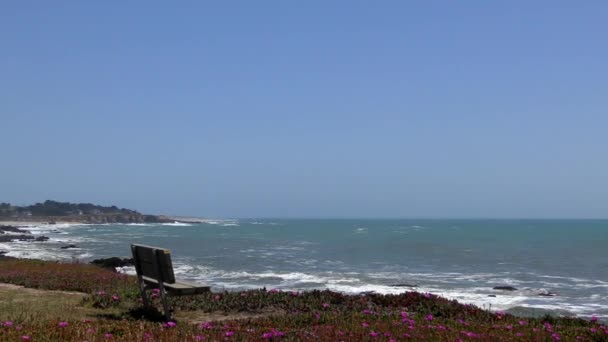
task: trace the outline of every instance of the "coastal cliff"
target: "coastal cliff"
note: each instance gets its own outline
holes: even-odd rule
[[[176,222],[172,218],[162,215],[151,215],[143,214],[131,209],[119,208],[115,206],[101,206],[88,203],[78,203],[60,202],[48,200],[47,201],[27,206],[15,206],[8,203],[0,203],[0,222],[4,221],[21,222],[44,222],[48,223],[63,222],[85,223],[90,224],[117,223],[167,223]]]

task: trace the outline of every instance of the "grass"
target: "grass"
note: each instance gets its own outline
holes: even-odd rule
[[[176,309],[176,322],[163,322],[158,312],[146,312],[142,309],[134,277],[122,275],[89,265],[46,262],[26,260],[0,260],[0,282],[21,285],[28,288],[5,287],[0,289],[0,341],[104,341],[109,340],[132,341],[396,341],[575,341],[608,341],[608,328],[597,322],[571,318],[553,318],[523,319],[506,314],[489,312],[473,306],[465,305],[429,294],[410,292],[398,295],[345,295],[329,291],[289,292],[262,289],[238,292],[226,292],[175,298],[172,303]]]

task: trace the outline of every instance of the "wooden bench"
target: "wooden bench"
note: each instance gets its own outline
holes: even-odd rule
[[[170,251],[167,249],[136,244],[132,244],[131,249],[137,274],[140,290],[144,306],[149,308],[149,301],[146,290],[153,289],[159,289],[165,316],[167,320],[171,319],[172,310],[167,300],[167,296],[195,295],[210,291],[210,286],[194,284],[182,281],[176,281],[173,270]]]

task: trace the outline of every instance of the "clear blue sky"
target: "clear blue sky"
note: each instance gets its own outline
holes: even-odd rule
[[[145,212],[229,217],[608,217],[608,1],[325,1],[223,1],[213,2],[99,1],[1,1],[0,6],[0,138],[0,201],[23,204],[50,199],[120,205]]]

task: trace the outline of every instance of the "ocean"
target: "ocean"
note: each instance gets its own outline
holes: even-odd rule
[[[27,227],[33,233],[51,237],[48,242],[24,242],[0,243],[0,250],[8,251],[9,256],[58,260],[88,260],[114,256],[129,257],[131,242],[171,248],[176,277],[209,284],[217,291],[267,287],[290,290],[327,289],[347,293],[375,292],[388,294],[414,290],[431,293],[492,310],[510,310],[533,308],[564,312],[583,317],[595,315],[604,320],[608,318],[608,220],[350,220],[240,219],[210,221],[199,224],[176,223],[172,224],[50,225]],[[516,291],[494,290],[494,286],[513,286]],[[78,245],[77,249],[59,249],[68,244]],[[132,267],[120,271],[134,273]]]

